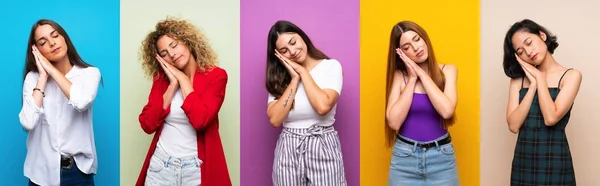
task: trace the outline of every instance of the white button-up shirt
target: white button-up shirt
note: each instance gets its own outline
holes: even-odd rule
[[[61,155],[72,156],[82,172],[88,174],[96,173],[97,167],[97,160],[92,123],[92,105],[97,93],[100,77],[100,71],[94,67],[82,68],[78,66],[74,66],[65,76],[72,84],[70,90],[70,99],[68,99],[54,80],[49,76],[44,92],[45,92],[41,108],[36,105],[32,95],[39,77],[38,72],[29,72],[26,76],[23,87],[23,100],[22,109],[19,114],[20,124],[28,131],[26,159],[24,165],[24,175],[37,185],[60,185],[60,161]]]

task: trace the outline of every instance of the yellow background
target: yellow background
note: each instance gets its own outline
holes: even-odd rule
[[[405,1],[390,0],[386,1],[361,1],[361,25],[360,29],[361,45],[361,98],[361,160],[360,165],[361,185],[387,185],[389,167],[391,151],[386,149],[384,141],[385,79],[390,32],[393,25],[402,20],[412,20],[421,26],[428,32],[438,60],[442,63],[455,64],[458,69],[458,104],[456,112],[457,122],[450,129],[456,151],[458,169],[461,185],[479,185],[480,145],[479,140],[480,126],[479,101],[480,85],[479,81],[480,67],[480,20],[479,16],[480,4],[477,0],[443,1]]]

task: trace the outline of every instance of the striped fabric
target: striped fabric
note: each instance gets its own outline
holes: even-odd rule
[[[512,165],[511,178],[511,185],[534,186],[538,186],[542,185],[547,186],[568,186],[576,185],[575,176],[570,149],[565,132],[570,116],[571,109],[566,114],[555,126],[548,127],[544,124],[544,120],[540,109],[537,92],[529,112],[519,132]],[[548,88],[553,101],[556,98],[560,90],[557,88]],[[527,92],[527,88],[520,89],[520,102]]]
[[[345,176],[341,148],[338,135],[332,126],[325,127],[317,126],[313,126],[310,128],[284,128],[278,140],[275,152],[272,177],[274,186],[303,186],[307,185],[316,186],[347,186]]]

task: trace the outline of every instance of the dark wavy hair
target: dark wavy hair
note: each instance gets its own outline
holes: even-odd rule
[[[304,31],[294,24],[288,21],[280,20],[275,23],[270,29],[268,34],[267,53],[266,85],[267,91],[277,99],[281,96],[289,84],[291,80],[291,76],[284,65],[283,65],[275,55],[276,42],[280,34],[285,33],[295,33],[299,35],[305,43],[307,47],[307,54],[311,57],[317,59],[329,59],[329,57],[315,47],[309,38]]]
[[[547,47],[548,52],[553,54],[555,50],[559,45],[557,41],[557,36],[553,35],[544,27],[529,19],[524,19],[524,20],[514,23],[510,28],[506,34],[504,41],[504,51],[503,66],[505,74],[512,79],[517,78],[524,77],[525,73],[518,62],[515,56],[516,51],[513,47],[512,42],[512,38],[514,34],[520,31],[523,31],[540,36],[540,32],[544,32],[547,37],[545,43]]]
[[[40,19],[34,23],[31,29],[28,41],[27,48],[26,59],[25,63],[24,78],[25,78],[29,72],[33,71],[34,72],[38,72],[36,64],[35,58],[32,53],[32,45],[36,44],[35,37],[35,32],[38,27],[44,25],[50,25],[63,37],[68,48],[67,51],[67,55],[72,66],[73,65],[77,65],[83,68],[91,67],[92,66],[84,61],[80,56],[72,43],[71,39],[63,28],[57,23],[51,20],[47,19]]]

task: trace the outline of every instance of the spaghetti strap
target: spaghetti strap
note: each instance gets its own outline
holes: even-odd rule
[[[447,64],[443,64],[442,69],[441,67],[442,71],[446,65]]]
[[[404,73],[403,71],[402,75],[405,85],[407,84],[406,78],[404,74]]]
[[[560,78],[557,86],[560,90],[560,88],[561,82],[563,78],[569,70],[572,70],[574,68],[570,68],[566,70],[565,71]]]

